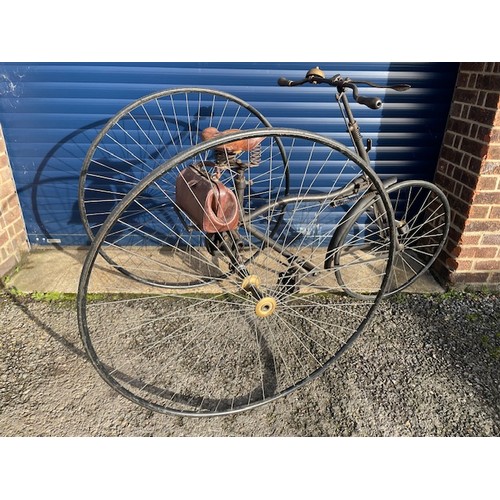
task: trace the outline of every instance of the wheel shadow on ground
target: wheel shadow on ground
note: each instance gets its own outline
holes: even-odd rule
[[[258,332],[256,333],[261,351],[260,357],[263,363],[263,377],[261,386],[260,384],[247,394],[231,399],[214,399],[176,392],[144,381],[121,370],[102,364],[101,369],[108,373],[112,373],[112,378],[119,383],[120,387],[114,387],[119,393],[124,386],[128,386],[132,389],[143,391],[150,396],[155,397],[160,401],[168,401],[185,406],[188,410],[192,408],[197,411],[222,412],[229,410],[242,404],[247,405],[262,398],[262,384],[265,388],[266,393],[271,395],[275,392],[277,385],[275,374],[273,357],[268,347],[264,336]],[[85,350],[79,347],[65,336],[57,332],[54,328],[31,311],[29,305],[30,298],[17,296],[0,280],[0,294],[4,296],[32,322],[60,345],[68,352],[87,362],[92,363],[91,359]]]

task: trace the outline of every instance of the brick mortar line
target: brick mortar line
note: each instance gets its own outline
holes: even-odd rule
[[[500,143],[492,142],[490,140],[486,141],[481,139],[473,138],[468,135],[464,135],[461,133],[450,130],[446,131],[455,138],[465,139],[476,142],[480,143],[482,145],[488,146],[492,146],[496,145]],[[454,146],[450,144],[445,140],[442,145],[448,147],[451,149],[465,153],[465,151]],[[479,122],[475,122],[472,124],[476,124]]]
[[[483,123],[483,122],[471,119],[461,114],[464,110],[460,110],[459,113],[457,109],[456,113],[450,110],[449,119],[453,119],[461,121],[468,124],[475,124],[480,125],[484,127],[491,128],[496,128],[499,126],[492,123],[488,125]],[[471,107],[483,109],[487,111],[495,111],[495,115],[500,109],[500,107],[495,108],[491,108],[483,106],[483,105],[460,102],[455,101],[455,104],[459,106],[467,106],[469,112]]]
[[[493,107],[487,106],[485,104],[465,102],[461,101],[454,101],[454,104],[462,106],[473,107],[483,109],[489,111],[496,111],[499,109],[497,104],[497,107]],[[471,120],[465,117],[459,116],[454,114],[450,114],[450,117],[456,119],[460,119],[469,123],[483,124],[480,122]]]
[[[465,150],[452,145],[446,142],[443,142],[443,146],[452,150],[456,152],[463,153],[480,160],[486,159],[487,155],[481,156],[477,156]],[[496,144],[492,144],[491,141],[485,141],[477,139],[470,139],[470,137],[462,135],[457,133],[454,137],[458,137],[461,139],[465,139],[476,142],[482,146],[487,146],[487,150],[491,146],[496,147]]]
[[[464,243],[460,241],[455,241],[455,239],[449,238],[449,242],[453,244],[455,248],[459,248],[477,247],[475,246],[484,247],[495,247],[500,248],[500,244],[488,243],[483,243],[483,236],[490,236],[498,234],[496,231],[489,232],[479,231],[470,231],[470,232],[465,229],[462,233],[462,236],[478,236],[479,238],[478,243]],[[459,232],[455,225],[450,225],[450,229],[454,229],[455,231]],[[451,255],[445,247],[443,250],[444,253]]]
[[[18,215],[17,217],[13,219],[13,220],[6,224],[4,219],[4,224],[3,222],[2,226],[5,231],[8,231],[10,227],[13,232],[16,228],[18,221],[19,223],[20,218]]]
[[[476,87],[471,87],[457,86],[455,90],[458,91],[468,91],[473,92],[477,94],[483,93],[487,93],[495,95],[498,95],[499,93],[498,89],[494,88]],[[458,101],[454,101],[455,103],[460,104],[471,104],[470,102]]]
[[[481,170],[477,173],[472,171],[465,167],[460,164],[456,163],[446,159],[441,159],[440,161],[450,166],[459,168],[465,172],[478,178],[484,177],[495,178],[500,179],[500,174],[481,173]],[[468,155],[470,158],[481,161],[481,168],[482,170],[483,165],[489,163],[493,161],[500,161],[500,160],[494,160],[483,158],[479,158],[467,153],[463,153]],[[466,186],[470,188],[470,186],[468,186],[457,179],[442,171],[438,168],[435,172],[440,174],[447,178]],[[455,151],[462,152],[457,150]],[[496,191],[496,189],[493,190]]]
[[[462,182],[459,180],[453,177],[442,172],[439,172],[442,176],[448,179],[453,181],[461,187],[465,187],[473,190],[477,187],[477,183],[476,182],[476,186],[471,186]],[[493,189],[480,189],[481,194],[482,193],[493,193],[500,192],[500,191],[497,187]],[[461,200],[459,196],[458,195],[454,195],[457,199]],[[478,181],[481,176],[477,176]],[[469,172],[468,170],[464,169],[463,168],[464,171]],[[493,175],[489,177],[495,177],[497,176]],[[500,178],[500,175],[496,177]],[[452,194],[451,191],[450,194]]]
[[[444,140],[442,145],[449,148],[460,152],[466,153],[468,152],[458,147],[453,145],[452,143],[455,139],[459,139],[461,141],[464,139],[476,142],[483,146],[492,147],[498,147],[500,144],[500,142],[492,142],[491,139],[486,141],[481,139],[475,138],[471,138],[470,136],[457,132],[449,131],[446,133],[452,134],[453,141],[447,142],[449,141]]]
[[[484,70],[480,71],[476,69],[462,69],[462,65],[459,68],[459,74],[476,75],[491,75],[495,76],[498,75],[498,72],[494,70],[488,71]],[[497,61],[477,61],[477,63],[482,64],[497,64]]]
[[[473,82],[469,82],[465,83],[465,81],[460,81],[460,78],[457,78],[457,83],[456,88],[458,89],[473,90],[477,90],[488,91],[488,89],[483,87],[476,87],[477,79]],[[468,77],[472,75],[483,77],[498,77],[499,73],[495,71],[489,72],[479,72],[471,71],[473,72],[459,70],[457,77],[462,75],[465,76],[467,75]],[[491,89],[490,92],[498,92],[498,89]]]

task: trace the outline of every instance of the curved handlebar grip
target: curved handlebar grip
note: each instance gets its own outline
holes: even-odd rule
[[[357,96],[356,101],[360,104],[364,105],[372,109],[378,109],[382,106],[382,102],[379,98],[375,97],[371,98],[362,96]]]
[[[282,77],[280,77],[277,82],[279,86],[291,86],[291,84],[294,83],[290,80],[286,78]]]

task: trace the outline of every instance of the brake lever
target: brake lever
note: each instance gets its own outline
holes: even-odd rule
[[[366,81],[351,81],[351,83],[358,84],[366,85],[371,87],[378,88],[389,89],[401,92],[411,89],[411,85],[405,84],[398,84],[390,86],[376,84],[372,82]]]

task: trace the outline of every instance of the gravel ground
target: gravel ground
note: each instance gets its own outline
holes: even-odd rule
[[[401,295],[383,303],[370,327],[344,356],[321,377],[287,397],[263,407],[232,416],[198,419],[164,416],[136,406],[116,393],[103,382],[86,359],[78,334],[74,301],[50,301],[33,297],[13,296],[4,291],[0,293],[0,314],[2,329],[0,336],[0,436],[500,436],[500,296],[491,294],[471,293],[451,293],[443,295]]]

